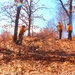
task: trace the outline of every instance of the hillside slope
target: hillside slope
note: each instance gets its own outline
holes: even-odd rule
[[[4,41],[3,40],[0,44],[0,75],[75,75],[75,63],[74,65],[75,61],[75,39],[74,37],[72,41],[70,41],[66,39],[58,40],[54,38],[45,38],[43,39],[35,37],[36,38],[31,38],[25,37],[23,41],[23,45],[17,45],[12,42],[12,40]]]

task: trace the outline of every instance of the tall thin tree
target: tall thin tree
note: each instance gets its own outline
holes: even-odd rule
[[[17,7],[17,11],[15,23],[14,34],[13,41],[16,42],[17,38],[18,25],[19,17],[20,12],[21,8],[21,5],[20,7]],[[20,3],[24,2],[22,1],[24,0],[20,0]]]
[[[68,3],[69,7],[69,9],[67,10],[62,0],[59,0],[62,6],[62,7],[66,13],[69,19],[69,22],[72,26],[72,4],[73,0],[68,0],[69,5]]]

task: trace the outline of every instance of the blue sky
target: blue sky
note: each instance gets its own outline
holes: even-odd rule
[[[47,8],[51,8],[48,10],[43,10],[37,13],[42,13],[44,18],[47,20],[45,22],[41,20],[40,22],[39,20],[37,24],[37,21],[35,22],[38,26],[40,23],[40,27],[45,27],[47,25],[47,21],[48,21],[53,18],[54,18],[55,14],[54,10],[56,5],[53,1],[54,0],[41,0],[40,3],[40,4],[44,4]],[[53,12],[52,13],[52,11],[53,11]]]
[[[9,0],[0,0],[0,3],[11,1]]]
[[[52,12],[49,11],[49,10],[42,10],[43,11],[37,12],[42,14],[44,14],[44,17],[46,19],[46,22],[44,22],[43,20],[38,20],[38,22],[36,20],[34,24],[40,26],[41,28],[44,27],[47,25],[46,22],[51,18],[54,16],[50,14],[53,14]],[[52,3],[52,0],[42,0],[40,1],[40,4],[45,4],[46,7],[50,8],[51,7],[54,8],[54,5],[52,6],[53,3]],[[8,2],[8,1],[14,1],[14,0],[0,0],[0,3]],[[4,23],[6,24],[6,22],[1,22],[2,25]],[[50,9],[51,11],[53,11]],[[37,19],[36,19],[37,20]]]
[[[35,21],[35,23],[33,24],[40,26],[41,28],[46,26],[47,24],[45,23],[49,20],[53,18],[55,18],[56,14],[54,10],[56,9],[56,3],[53,2],[53,0],[41,0],[40,3],[41,4],[45,4],[46,7],[50,8],[50,10],[44,10],[39,13],[43,13],[44,15],[45,20],[46,18],[46,22],[42,21],[42,20]],[[0,3],[2,3],[10,1],[15,1],[13,0],[0,0]],[[5,23],[6,25],[6,22],[2,22],[4,21],[0,22],[1,24]],[[74,30],[75,27],[73,28],[75,33],[75,29]]]

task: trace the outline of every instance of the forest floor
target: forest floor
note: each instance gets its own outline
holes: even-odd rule
[[[11,40],[7,40],[1,41],[0,46],[0,75],[75,75],[75,37],[70,41],[66,39],[56,40],[58,39],[52,38],[46,38],[42,39],[35,37],[36,38],[31,38],[25,37],[23,41],[23,44],[22,45],[18,45],[14,44]]]

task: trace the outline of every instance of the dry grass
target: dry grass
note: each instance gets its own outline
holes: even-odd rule
[[[25,37],[23,41],[23,44],[20,46],[13,43],[11,39],[10,40],[2,41],[1,40],[0,47],[0,75],[75,75],[75,63],[74,65],[75,61],[75,39],[74,37],[72,41],[68,41],[67,39],[59,40],[54,39],[56,38],[49,38],[51,37],[41,39],[40,37],[32,37],[34,38]]]

